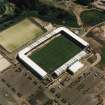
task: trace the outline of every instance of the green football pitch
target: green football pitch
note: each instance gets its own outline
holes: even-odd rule
[[[81,51],[81,48],[69,39],[67,38],[63,35],[60,36],[54,39],[44,46],[33,52],[29,57],[36,63],[46,71],[49,73],[53,72],[56,69],[62,65],[66,62],[71,58],[77,54],[77,53]]]

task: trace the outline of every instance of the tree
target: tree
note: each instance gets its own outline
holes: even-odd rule
[[[14,13],[15,7],[14,5],[7,0],[0,0],[0,14],[3,15],[10,15]]]
[[[24,9],[35,9],[33,8],[37,5],[35,4],[38,4],[39,0],[8,0],[12,3],[13,3],[18,7]]]
[[[5,11],[5,5],[7,2],[7,0],[0,0],[0,14],[3,14]]]

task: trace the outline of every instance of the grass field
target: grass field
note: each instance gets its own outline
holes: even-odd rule
[[[49,73],[53,72],[56,69],[62,65],[75,55],[79,52],[80,52],[81,48],[74,43],[70,40],[64,36],[62,35],[54,39],[49,43],[43,47],[33,52],[29,57],[40,66]]]
[[[93,26],[102,22],[105,21],[105,11],[101,11],[94,9],[90,10],[88,10],[81,13],[81,18],[84,24],[84,25]]]
[[[4,31],[0,32],[0,43],[7,51],[11,52],[20,47],[27,42],[38,36],[38,35],[43,33],[43,30],[38,26],[30,20],[27,18],[13,26]]]

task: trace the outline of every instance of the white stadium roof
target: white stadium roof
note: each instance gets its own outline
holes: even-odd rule
[[[85,65],[79,61],[76,61],[75,63],[70,66],[69,65],[69,70],[74,74],[75,73],[79,70]]]

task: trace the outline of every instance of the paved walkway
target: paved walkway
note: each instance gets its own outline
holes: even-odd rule
[[[95,62],[91,64],[91,67],[93,67],[98,64],[101,60],[101,55],[98,53],[96,53],[97,58]]]
[[[10,62],[6,61],[8,60],[6,59],[1,55],[0,56],[0,72],[1,72],[7,68],[11,65]]]

